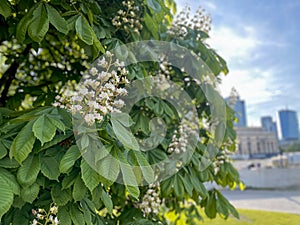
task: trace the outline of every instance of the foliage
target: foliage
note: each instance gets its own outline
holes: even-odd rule
[[[139,206],[147,193],[148,186],[138,187],[129,182],[122,185],[102,177],[84,160],[78,147],[73,132],[72,116],[67,110],[52,106],[56,96],[62,93],[66,86],[71,87],[78,83],[91,62],[99,56],[121,44],[136,41],[153,39],[172,42],[192,50],[205,62],[218,79],[219,74],[228,72],[225,61],[204,42],[209,37],[206,32],[181,25],[187,31],[184,38],[168,33],[177,5],[171,0],[140,0],[131,2],[96,0],[0,0],[0,53],[5,65],[0,68],[0,179],[0,212],[1,224],[6,225],[30,224],[35,218],[34,212],[39,209],[49,212],[53,206],[58,207],[57,217],[62,225],[104,224],[167,224],[163,212],[167,210],[183,213],[188,222],[200,217],[195,205],[203,207],[207,216],[214,219],[217,213],[226,218],[231,214],[238,216],[231,204],[216,190],[207,190],[203,183],[214,182],[222,186],[233,188],[240,183],[239,176],[226,157],[226,152],[235,150],[235,134],[232,124],[233,114],[230,108],[226,108],[227,115],[225,136],[210,165],[202,170],[201,159],[205,153],[204,148],[211,146],[209,140],[213,136],[207,128],[201,127],[199,135],[201,139],[189,163],[182,168],[178,173],[156,186],[156,190],[162,202],[160,210],[147,213]],[[154,97],[137,103],[131,113],[132,123],[125,124],[108,116],[97,127],[98,134],[107,144],[112,156],[129,164],[140,165],[147,165],[161,160],[168,156],[168,145],[163,143],[153,151],[136,153],[130,149],[136,147],[130,141],[125,147],[116,141],[117,137],[122,139],[127,133],[126,127],[130,127],[134,134],[140,138],[149,136],[149,118],[160,117],[171,127],[168,131],[167,143],[171,141],[178,117],[174,109],[164,101]],[[205,96],[196,81],[187,82],[185,73],[175,68],[171,68],[172,72],[170,79],[182,87],[190,96],[197,108],[199,119],[213,120],[207,98],[215,96]],[[157,71],[157,63],[144,62],[129,66],[128,80],[134,80],[149,76],[149,73]],[[101,169],[116,178],[122,174],[131,174],[126,169],[104,159],[104,155],[99,160]],[[81,142],[89,151],[98,150],[88,148],[93,141],[93,137],[87,135]],[[127,19],[119,21],[122,16]]]
[[[300,150],[300,141],[296,141],[290,144],[285,146],[281,146],[281,150],[285,152],[299,152]]]

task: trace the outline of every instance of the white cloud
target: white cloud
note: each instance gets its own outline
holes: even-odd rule
[[[255,33],[254,28],[248,26],[243,28],[243,34],[237,32],[231,28],[227,27],[213,27],[212,31],[210,34],[211,38],[208,40],[208,44],[209,44],[223,57],[230,63],[237,63],[235,62],[241,63],[245,61],[254,55],[255,55],[255,51],[258,47],[260,45],[260,41],[255,37]]]
[[[277,73],[276,68],[266,68],[261,65],[249,66],[253,64],[255,57],[259,57],[261,50],[265,44],[269,44],[271,43],[263,42],[255,35],[260,33],[250,26],[245,26],[237,32],[233,28],[222,26],[224,27],[215,27],[210,35],[212,37],[208,42],[212,48],[213,48],[227,61],[229,69],[229,75],[221,77],[222,83],[220,86],[221,94],[225,97],[229,95],[232,87],[235,87],[242,99],[246,101],[248,116],[248,125],[259,125],[259,114],[260,110],[256,106],[272,101],[275,95],[281,95],[281,90],[271,85],[274,83],[274,74]]]

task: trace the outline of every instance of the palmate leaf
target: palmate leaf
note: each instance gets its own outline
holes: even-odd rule
[[[74,183],[72,194],[74,200],[76,201],[80,201],[84,198],[85,194],[89,191],[88,190],[83,181],[84,180],[82,180],[80,175],[78,175]]]
[[[68,209],[68,206],[61,206],[58,211],[58,219],[60,224],[67,225],[72,225],[71,217]]]
[[[17,179],[19,183],[23,186],[27,186],[31,185],[36,181],[38,174],[40,170],[40,163],[39,158],[40,157],[31,155],[22,163],[24,164],[20,166],[17,172]]]
[[[92,45],[93,43],[93,31],[89,24],[87,20],[84,16],[80,15],[77,19],[75,23],[75,28],[78,35],[80,39],[84,42],[89,45]]]
[[[59,206],[63,206],[67,204],[72,198],[72,197],[70,189],[62,190],[60,186],[61,185],[56,185],[55,187],[51,189],[51,195],[53,202],[57,204]]]
[[[41,42],[46,34],[49,28],[49,21],[46,10],[44,4],[40,3],[39,3],[37,7],[33,12],[33,16],[30,23],[28,27],[28,33],[32,40],[36,41],[37,42]]]
[[[17,181],[15,176],[7,170],[2,168],[0,168],[0,174],[1,186],[4,181],[9,187],[9,188],[14,194],[19,195],[20,195],[20,187]]]
[[[54,119],[44,114],[38,118],[34,123],[32,128],[33,134],[34,132],[35,137],[39,139],[42,145],[44,145],[45,142],[47,142],[51,141],[54,137],[56,133],[56,129],[57,127],[62,130],[64,131],[65,128],[62,122]]]
[[[137,150],[139,150],[139,145],[136,139],[132,133],[132,132],[126,129],[119,121],[113,119],[111,120],[112,124],[112,127],[115,134],[119,141],[126,147],[130,149]]]
[[[45,177],[46,176],[48,179],[53,180],[57,180],[58,182],[58,178],[60,174],[59,168],[59,164],[56,157],[42,157],[41,160],[41,171]]]
[[[66,21],[60,14],[57,10],[50,5],[48,4],[46,4],[47,14],[48,12],[48,18],[51,24],[60,32],[64,34],[67,34],[69,29],[68,30],[68,25]]]
[[[107,192],[106,193],[103,189],[101,195],[101,200],[102,200],[106,208],[111,215],[113,211],[113,203],[110,197]]]
[[[74,225],[83,225],[85,224],[84,217],[83,213],[78,209],[76,205],[71,205],[70,209],[70,213],[72,221],[73,221]]]
[[[0,175],[0,184],[1,182],[0,189],[0,222],[2,217],[8,210],[9,210],[13,202],[14,196],[14,195],[10,187],[6,182],[5,179],[4,181]]]
[[[119,173],[120,171],[120,165],[117,159],[112,156],[113,155],[107,155],[109,156],[97,162],[97,170],[98,170],[100,175],[110,181],[106,183],[112,183],[116,181]]]
[[[81,155],[80,151],[79,150],[77,145],[72,145],[67,151],[63,157],[60,162],[59,169],[61,173],[67,173],[69,169],[73,166],[75,162]]]
[[[159,12],[161,9],[161,7],[158,1],[156,0],[147,0],[146,2],[148,6],[156,12]]]
[[[34,120],[26,124],[22,129],[15,138],[11,146],[10,151],[10,155],[11,159],[13,157],[20,163],[22,163],[27,157],[31,151],[32,151],[35,140],[36,139],[32,131]]]
[[[90,167],[86,161],[87,160],[82,159],[81,162],[81,167],[82,179],[84,182],[87,188],[92,192],[95,188],[100,182],[100,178],[98,173],[91,167]]]
[[[6,0],[2,0],[0,3],[0,14],[4,16],[4,18],[6,18],[10,16],[12,11],[11,10],[10,3]]]
[[[36,183],[34,183],[34,184],[28,187],[24,187],[21,191],[21,198],[26,202],[32,203],[37,197],[39,192],[40,186]]]

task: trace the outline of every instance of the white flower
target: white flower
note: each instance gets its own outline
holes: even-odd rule
[[[77,112],[81,112],[79,111],[83,108],[82,107],[81,105],[71,105],[70,108],[71,113],[74,114]]]
[[[124,96],[127,95],[127,90],[124,88],[119,88],[116,90],[118,95]]]
[[[98,96],[103,99],[108,99],[109,97],[109,95],[108,94],[103,92],[104,93],[102,93]]]
[[[111,75],[112,74],[105,71],[103,71],[99,74],[98,79],[103,82],[104,82],[108,81]]]
[[[102,67],[105,67],[102,65],[105,65],[107,63],[104,57],[101,59],[99,59],[97,64]]]
[[[125,103],[124,102],[123,100],[119,99],[120,100],[115,100],[113,104],[115,107],[119,108],[123,107]]]
[[[57,217],[55,217],[54,222],[55,225],[58,225],[59,223],[59,221]]]
[[[82,102],[83,98],[82,96],[76,95],[77,96],[72,96],[71,98],[71,102]]]
[[[83,96],[87,95],[89,92],[87,88],[80,88],[79,90],[79,94]]]
[[[90,126],[94,124],[95,120],[95,118],[94,114],[86,114],[84,117],[85,122]]]
[[[94,67],[93,66],[90,70],[90,72],[94,77],[98,72],[98,70]]]
[[[106,83],[104,87],[112,91],[115,91],[116,88],[114,84],[110,83]]]
[[[58,210],[57,206],[54,206],[50,208],[50,211],[51,213],[56,215],[58,211]],[[80,107],[81,107],[81,106],[80,105]]]

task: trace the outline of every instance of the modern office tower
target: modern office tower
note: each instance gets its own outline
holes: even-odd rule
[[[263,116],[265,117],[261,117],[261,125],[264,129],[265,131],[272,132],[274,133],[276,138],[278,139],[277,125],[275,121],[274,122],[271,116]]]
[[[235,95],[237,96],[231,96],[225,99],[227,102],[232,108],[236,113],[236,117],[238,118],[238,122],[234,124],[237,127],[246,127],[247,125],[246,113],[245,102],[244,100],[241,100],[239,95]]]
[[[296,111],[285,109],[287,110],[281,110],[278,112],[279,130],[279,137],[281,141],[285,142],[298,140],[299,138],[299,126],[297,113]]]

